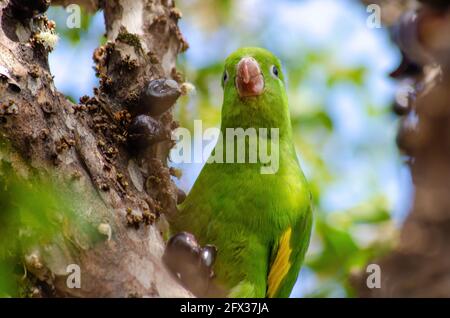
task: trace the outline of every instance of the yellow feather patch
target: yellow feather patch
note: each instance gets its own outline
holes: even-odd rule
[[[289,259],[292,251],[290,244],[291,232],[291,228],[288,228],[283,234],[280,240],[276,257],[274,261],[271,266],[270,271],[268,278],[268,287],[267,296],[271,298],[274,297],[282,281],[288,272],[290,268],[291,264]]]

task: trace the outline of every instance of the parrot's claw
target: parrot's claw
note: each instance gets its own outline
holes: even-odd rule
[[[169,239],[163,256],[163,260],[171,272],[181,281],[184,286],[190,290],[196,295],[203,295],[207,293],[210,282],[214,275],[212,268],[216,257],[217,251],[216,247],[212,245],[208,245],[201,247],[198,243],[194,235],[186,232],[180,232]]]

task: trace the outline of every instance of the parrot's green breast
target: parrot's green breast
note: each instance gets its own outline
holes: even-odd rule
[[[310,217],[310,200],[308,188],[296,161],[292,158],[281,159],[279,171],[275,174],[261,174],[258,167],[245,164],[207,164],[202,171],[189,196],[180,208],[175,227],[177,231],[187,231],[193,233],[202,245],[213,244],[219,251],[214,269],[219,285],[230,290],[241,282],[249,280],[255,283],[251,295],[259,297],[273,296],[292,265],[290,258],[293,250],[300,249],[307,243],[293,233],[299,231],[310,232],[310,227],[301,228],[305,219]],[[273,255],[273,250],[279,243],[280,250]]]

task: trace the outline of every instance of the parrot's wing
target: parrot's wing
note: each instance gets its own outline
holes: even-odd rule
[[[312,224],[312,212],[310,206],[306,213],[302,213],[300,218],[294,225],[287,228],[273,247],[267,282],[267,297],[273,298],[276,297],[286,298],[290,296],[290,293],[297,279],[309,242]]]

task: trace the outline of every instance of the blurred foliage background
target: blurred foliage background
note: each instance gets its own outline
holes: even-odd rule
[[[387,76],[399,62],[400,54],[391,43],[386,28],[369,28],[366,23],[370,14],[357,0],[242,0],[179,0],[176,4],[182,11],[181,29],[191,48],[178,58],[179,69],[196,88],[196,95],[181,98],[174,111],[182,126],[192,128],[194,119],[203,119],[203,128],[219,126],[222,95],[220,84],[223,59],[240,46],[261,46],[273,51],[282,60],[286,74],[292,121],[298,155],[312,189],[315,206],[315,225],[313,237],[304,267],[291,297],[354,297],[347,278],[355,271],[364,270],[365,265],[387,251],[395,241],[396,232],[409,208],[412,186],[408,170],[403,165],[395,144],[396,120],[390,109],[396,84]],[[50,66],[57,88],[74,101],[85,94],[92,95],[92,89],[98,82],[93,71],[92,52],[105,38],[102,12],[92,15],[82,12],[82,29],[68,29],[65,23],[68,13],[62,8],[50,8],[48,16],[57,22],[57,30],[61,38],[56,49],[50,56]],[[201,168],[202,164],[185,164],[177,166],[184,172],[180,180],[175,180],[180,187],[188,192]],[[2,281],[0,287],[9,285]]]

